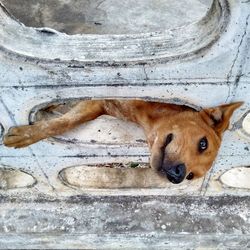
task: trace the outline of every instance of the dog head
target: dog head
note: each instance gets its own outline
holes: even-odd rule
[[[176,184],[182,182],[185,178],[189,180],[204,176],[211,167],[216,157],[221,143],[223,132],[228,128],[230,119],[231,116],[236,109],[242,105],[242,102],[239,102],[201,110],[200,112],[192,111],[186,111],[180,112],[170,117],[161,118],[154,123],[153,128],[148,137],[151,154],[150,164],[152,168],[156,170],[159,174],[167,177],[171,182]]]

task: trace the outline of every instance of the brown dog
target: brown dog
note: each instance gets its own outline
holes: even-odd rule
[[[183,181],[185,177],[189,180],[203,176],[210,168],[216,156],[221,143],[223,132],[228,128],[230,118],[236,108],[241,106],[242,102],[233,103],[212,108],[204,109],[198,112],[186,106],[152,102],[147,102],[140,100],[90,100],[88,101],[79,101],[70,111],[58,118],[55,118],[48,121],[39,121],[32,125],[22,126],[11,128],[4,138],[4,144],[9,147],[21,148],[27,146],[45,138],[63,133],[83,123],[94,119],[104,114],[110,115],[137,123],[144,129],[148,142],[151,154],[150,164],[160,175],[164,175],[173,183],[179,183]]]

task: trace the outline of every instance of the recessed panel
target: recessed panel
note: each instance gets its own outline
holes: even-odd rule
[[[250,114],[249,112],[243,120],[242,125],[244,131],[248,134],[249,134],[250,137]]]
[[[168,179],[164,176],[160,175],[150,168],[149,164],[143,163],[126,163],[128,164],[122,163],[115,163],[92,165],[87,165],[75,166],[63,169],[59,174],[60,180],[66,185],[80,190],[91,189],[117,189],[132,188],[136,189],[147,188],[167,188],[169,193],[174,190],[181,190],[196,188],[198,189],[202,182],[202,177],[198,180],[191,181],[185,180],[180,184],[174,184],[170,183]]]
[[[250,189],[250,167],[237,167],[239,168],[234,168],[229,170],[223,174],[220,178],[221,182],[225,185],[232,188],[237,188]]]
[[[123,34],[142,33],[160,31],[177,28],[190,23],[198,21],[204,16],[211,5],[211,0],[206,1],[192,0],[181,0],[177,1],[163,0],[128,0],[124,1],[110,0],[77,0],[73,1],[63,0],[51,0],[47,1],[41,0],[34,1],[28,0],[3,0],[2,2],[13,15],[26,25],[32,27],[49,27],[68,34],[86,33],[87,34]]]
[[[68,132],[58,136],[54,137],[57,142],[68,143],[72,143],[80,145],[83,144],[92,144],[113,145],[117,145],[126,144],[138,146],[146,145],[146,138],[143,131],[141,127],[134,123],[120,120],[111,116],[103,115],[92,121],[87,122]],[[76,101],[70,101],[63,103],[54,103],[48,104],[48,106],[37,111],[31,121],[44,120],[48,120],[57,117],[59,117],[68,111],[72,107],[78,102]]]
[[[29,187],[33,186],[36,182],[35,178],[31,175],[27,173],[20,170],[14,169],[7,169],[0,165],[0,189],[4,189],[4,190],[8,189],[21,188]]]

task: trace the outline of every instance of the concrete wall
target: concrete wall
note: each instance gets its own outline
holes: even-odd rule
[[[0,142],[0,185],[1,191],[0,246],[17,248],[24,247],[24,242],[30,242],[28,247],[87,248],[125,248],[138,247],[172,249],[176,247],[188,248],[209,247],[224,249],[233,248],[242,249],[246,248],[250,238],[249,197],[249,182],[250,146],[247,119],[244,130],[242,124],[250,109],[250,37],[249,33],[250,7],[249,1],[225,0],[214,0],[211,4],[193,1],[193,5],[198,6],[195,15],[186,16],[183,23],[177,23],[174,29],[165,26],[163,30],[114,35],[110,34],[80,34],[71,36],[49,28],[30,28],[20,23],[1,5],[0,12],[0,132],[1,136],[11,126],[26,124],[33,119],[35,112],[49,103],[73,100],[79,98],[139,98],[184,104],[197,108],[213,106],[234,101],[242,101],[246,103],[233,115],[231,128],[225,134],[220,152],[212,169],[203,179],[191,182],[186,181],[178,186],[166,183],[165,188],[131,189],[90,189],[75,187],[64,182],[58,176],[59,172],[66,168],[78,166],[93,166],[100,164],[148,162],[149,154],[142,130],[133,124],[128,125],[115,119],[103,117],[62,136],[42,141],[27,148],[17,150],[4,147]],[[176,4],[171,7],[176,11],[184,7],[190,9],[189,5],[180,5]],[[223,179],[223,174],[232,168],[233,174]],[[208,12],[204,6],[210,6]],[[9,1],[3,1],[7,6]]]

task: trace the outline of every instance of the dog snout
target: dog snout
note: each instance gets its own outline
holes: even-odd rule
[[[167,168],[162,170],[165,172],[165,173],[169,181],[175,184],[177,184],[181,183],[184,179],[186,175],[186,168],[185,164],[179,164]]]

